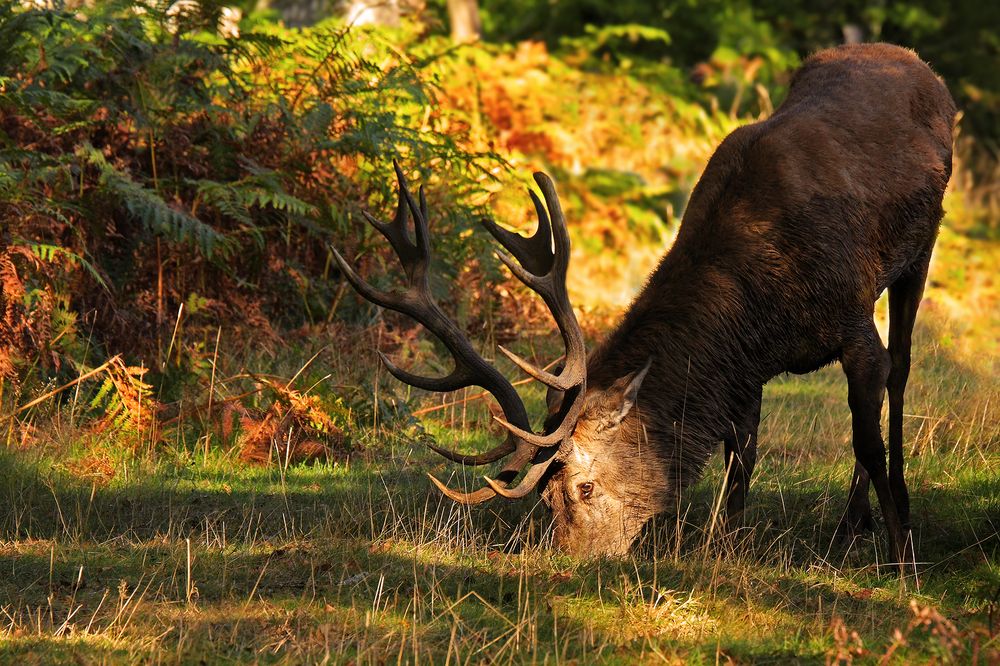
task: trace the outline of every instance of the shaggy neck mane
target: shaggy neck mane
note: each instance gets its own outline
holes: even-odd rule
[[[616,453],[628,464],[645,468],[654,467],[658,476],[666,476],[669,482],[663,486],[672,494],[697,479],[715,444],[733,427],[725,421],[741,397],[758,390],[763,382],[755,358],[740,341],[755,325],[744,306],[743,291],[732,272],[719,268],[717,261],[694,261],[675,244],[613,332],[593,353],[588,362],[588,387],[605,390],[617,379],[641,368],[652,358],[651,368],[640,390],[637,405],[623,423],[630,450]]]

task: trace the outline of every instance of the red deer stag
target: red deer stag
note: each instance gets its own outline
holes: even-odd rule
[[[451,391],[477,384],[496,396],[509,437],[489,452],[469,456],[433,446],[444,457],[469,466],[510,459],[488,486],[471,493],[455,492],[431,477],[445,495],[462,503],[479,503],[497,495],[519,499],[538,486],[553,515],[554,546],[584,556],[625,553],[649,517],[675,506],[679,491],[697,479],[717,442],[723,441],[727,468],[727,515],[730,520],[742,512],[755,461],[762,386],[781,372],[806,373],[839,360],[847,377],[856,463],[842,530],[870,529],[869,482],[874,485],[896,561],[913,562],[902,441],[903,396],[910,365],[911,334],[943,208],[942,198],[951,169],[954,104],[942,81],[911,51],[887,44],[841,46],[812,55],[794,76],[785,102],[769,119],[739,128],[721,142],[692,194],[675,242],[615,329],[589,357],[564,286],[570,249],[566,224],[552,182],[543,174],[534,174],[545,204],[531,193],[540,222],[534,236],[525,238],[484,220],[485,227],[510,254],[498,255],[516,276],[545,300],[567,346],[564,366],[554,375],[500,348],[521,369],[550,388],[550,413],[542,435],[533,432],[524,406],[510,383],[475,351],[471,343],[430,297],[427,279],[429,256],[426,201],[415,201],[398,166],[399,206],[393,223],[367,218],[393,245],[409,279],[406,291],[384,293],[363,282],[338,253],[336,257],[342,272],[364,299],[413,317],[437,336],[454,355],[455,371],[443,378],[418,377],[381,358],[390,372],[401,381],[430,391]],[[889,292],[890,331],[887,351],[873,323],[874,302],[886,288]],[[889,466],[879,424],[885,390],[889,396]],[[414,218],[415,243],[407,232],[409,214]]]

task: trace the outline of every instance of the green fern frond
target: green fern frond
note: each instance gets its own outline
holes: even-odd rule
[[[106,377],[102,382],[97,392],[89,403],[91,408],[95,409],[99,409],[103,407],[108,396],[114,387],[114,383],[111,377]]]
[[[196,180],[188,179],[187,184],[195,186],[199,200],[213,207],[223,215],[231,219],[247,225],[254,225],[248,206],[237,185],[233,183],[222,183],[206,179]]]
[[[62,118],[86,115],[98,106],[98,101],[69,95],[60,91],[34,86],[26,86],[21,82],[9,77],[0,77],[0,104],[7,104],[22,113],[37,117],[40,111]]]
[[[239,37],[227,39],[223,47],[223,52],[228,55],[235,61],[242,60],[254,63],[277,56],[289,45],[288,41],[276,35],[257,32],[243,32]]]
[[[254,218],[253,208],[277,210],[287,214],[297,222],[318,217],[318,208],[288,193],[283,187],[276,173],[253,166],[254,174],[241,180],[228,183],[222,183],[205,179],[201,180],[188,180],[187,183],[195,186],[200,200],[213,207],[224,216],[243,224],[243,231],[251,236],[260,248],[264,246],[265,238]]]
[[[70,264],[82,266],[104,289],[108,291],[108,286],[93,264],[71,250],[55,245],[31,242],[21,239],[15,239],[15,245],[21,245],[28,248],[39,260],[48,263],[53,263],[61,258],[67,260]]]
[[[269,207],[296,215],[305,216],[315,216],[319,213],[316,207],[278,188],[259,187],[247,190],[254,204],[263,207]]]
[[[243,160],[243,166],[252,174],[232,184],[234,193],[244,205],[264,208],[268,207],[295,215],[313,217],[319,215],[316,207],[291,194],[286,191],[278,173],[272,170],[261,167],[248,160]]]
[[[225,256],[230,250],[228,239],[210,226],[190,215],[172,207],[153,191],[144,187],[108,163],[102,154],[88,144],[77,148],[77,155],[99,171],[99,184],[102,189],[116,199],[132,216],[141,221],[149,231],[180,243],[189,243],[209,259],[217,254]]]

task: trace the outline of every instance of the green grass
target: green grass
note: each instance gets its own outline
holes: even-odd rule
[[[211,662],[499,663],[688,662],[822,663],[839,655],[867,662],[964,662],[998,658],[997,595],[1000,590],[1000,464],[996,387],[987,369],[972,366],[938,343],[942,331],[922,325],[908,395],[906,435],[920,586],[878,566],[887,556],[881,532],[846,547],[833,539],[852,469],[846,389],[837,366],[806,377],[778,378],[765,389],[760,462],[752,490],[746,528],[729,537],[709,532],[723,464],[717,455],[702,482],[686,495],[677,515],[665,515],[647,529],[629,559],[580,562],[544,550],[546,516],[534,500],[463,509],[433,493],[424,473],[430,471],[474,487],[480,478],[426,452],[419,429],[392,424],[358,438],[365,445],[349,459],[312,466],[252,468],[217,446],[205,457],[197,445],[181,439],[152,452],[121,455],[120,442],[103,442],[64,419],[52,417],[44,445],[1,452],[0,456],[0,661],[85,663],[110,661]],[[484,409],[476,404],[428,424],[429,433],[473,448],[486,445]],[[102,450],[117,452],[102,476],[80,473],[82,461]]]

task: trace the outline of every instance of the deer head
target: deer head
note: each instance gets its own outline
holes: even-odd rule
[[[544,480],[542,499],[552,512],[553,544],[559,549],[579,556],[624,555],[647,520],[660,510],[660,493],[650,493],[649,467],[658,463],[648,450],[637,404],[639,389],[650,368],[649,361],[643,368],[618,379],[607,389],[591,388],[587,391],[582,409],[569,438],[561,444],[554,466]],[[550,412],[558,413],[561,396],[559,392],[550,389],[548,396]]]
[[[543,499],[553,512],[554,546],[578,554],[623,553],[650,514],[635,511],[635,501],[616,489],[616,481],[627,477],[629,471],[605,452],[615,450],[620,442],[636,435],[626,422],[648,367],[621,379],[607,390],[587,392],[585,341],[569,300],[565,284],[571,243],[553,182],[543,173],[533,174],[545,202],[529,191],[538,217],[538,229],[528,238],[505,230],[487,218],[481,222],[505,250],[496,255],[522,283],[541,296],[552,314],[565,345],[564,363],[557,373],[549,373],[500,346],[500,350],[525,373],[549,387],[551,412],[541,435],[532,431],[525,407],[511,383],[479,354],[458,326],[446,316],[430,295],[428,276],[430,260],[426,201],[421,188],[417,200],[412,196],[401,168],[394,163],[400,193],[395,218],[386,224],[365,213],[366,220],[391,243],[404,270],[408,284],[403,291],[383,292],[364,282],[335,249],[333,254],[343,274],[363,299],[407,315],[423,325],[443,343],[453,357],[454,370],[444,378],[418,376],[394,365],[385,355],[378,354],[389,372],[400,381],[425,390],[445,392],[478,385],[494,396],[502,413],[494,417],[508,432],[504,441],[485,453],[468,455],[431,444],[432,449],[447,459],[466,465],[483,465],[507,459],[495,478],[485,477],[486,486],[469,493],[453,490],[431,475],[431,482],[448,497],[463,504],[477,504],[499,496],[509,499],[520,499],[543,484]],[[411,239],[408,228],[411,215],[415,238]]]

